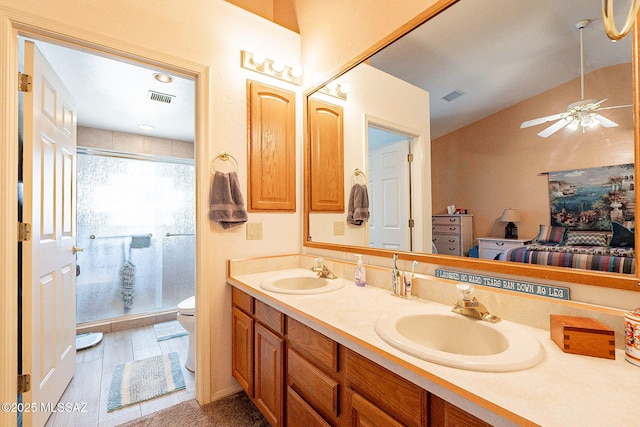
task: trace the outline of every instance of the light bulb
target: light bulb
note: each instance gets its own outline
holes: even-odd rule
[[[284,62],[281,60],[277,59],[273,61],[271,65],[272,70],[277,73],[281,73],[284,70],[285,66]]]
[[[266,59],[266,56],[264,52],[260,50],[256,50],[252,55],[251,60],[251,62],[255,64],[256,65],[260,65],[264,63]]]
[[[298,78],[302,76],[303,72],[303,70],[301,66],[300,65],[296,65],[291,68],[291,70],[290,75],[294,78]]]
[[[338,92],[345,94],[348,94],[351,90],[351,85],[348,83],[343,83],[339,85]]]

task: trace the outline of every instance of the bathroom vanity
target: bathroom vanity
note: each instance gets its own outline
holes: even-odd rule
[[[383,367],[292,317],[284,314],[264,301],[234,287],[232,293],[232,367],[234,376],[272,426],[325,426],[338,425],[359,426],[374,425],[399,426],[452,426],[456,425],[475,426],[486,426],[490,425]]]
[[[532,368],[503,372],[485,372],[449,367],[412,356],[387,343],[374,331],[374,325],[383,313],[411,313],[422,310],[429,312],[439,307],[450,308],[424,299],[409,300],[392,296],[389,290],[373,286],[357,287],[350,279],[331,292],[299,294],[268,291],[260,285],[289,272],[294,275],[313,267],[313,256],[293,255],[252,260],[230,261],[227,281],[232,286],[233,348],[233,375],[273,426],[316,425],[371,425],[369,420],[391,426],[492,425],[504,426],[519,425],[565,426],[575,424],[578,419],[582,425],[625,425],[631,417],[640,417],[640,409],[625,402],[627,395],[623,387],[612,386],[640,376],[638,368],[624,361],[624,352],[617,348],[615,360],[565,354],[551,340],[547,331],[518,324],[524,333],[533,335],[544,349],[545,357]],[[454,284],[420,275],[417,286],[450,286]],[[350,277],[342,273],[354,263],[334,261],[329,267],[340,277]],[[370,272],[388,277],[386,269],[369,267]]]

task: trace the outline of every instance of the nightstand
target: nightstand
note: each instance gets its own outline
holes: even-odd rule
[[[523,246],[530,243],[531,239],[508,239],[501,237],[484,237],[482,238],[478,238],[479,246],[479,258],[488,259],[495,259],[505,251],[516,247]]]

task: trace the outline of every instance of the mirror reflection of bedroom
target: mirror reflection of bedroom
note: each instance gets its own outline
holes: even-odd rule
[[[352,84],[347,102],[358,102],[358,82],[348,82],[360,67],[372,67],[428,93],[430,125],[430,210],[426,210],[429,204],[429,186],[420,194],[413,194],[413,205],[425,206],[425,215],[414,219],[425,223],[423,238],[432,240],[439,254],[629,274],[635,274],[634,225],[635,221],[634,146],[631,36],[614,43],[604,33],[600,3],[575,0],[551,1],[461,0],[336,80]],[[353,157],[362,143],[347,140],[345,132],[345,154]],[[347,242],[327,238],[326,242],[368,246],[366,236],[361,244],[357,239]],[[463,212],[469,215],[449,214],[451,207]],[[345,129],[351,124],[345,106]],[[432,245],[423,245],[421,252],[429,253]],[[310,218],[311,227],[317,227],[316,218]],[[366,146],[359,149],[366,160]],[[368,165],[367,175],[375,174]]]

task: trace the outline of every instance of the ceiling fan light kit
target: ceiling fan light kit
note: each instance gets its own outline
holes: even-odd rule
[[[626,107],[630,107],[632,105],[622,105],[606,107],[601,107],[601,104],[607,100],[607,98],[600,100],[584,98],[584,59],[583,36],[583,29],[593,21],[585,18],[574,25],[578,29],[580,34],[580,76],[581,100],[568,105],[566,112],[551,115],[523,122],[520,127],[525,128],[557,120],[555,123],[538,133],[538,136],[545,138],[566,127],[566,128],[574,131],[581,127],[583,134],[588,129],[594,128],[600,125],[609,128],[619,126],[615,122],[599,114],[598,111],[602,110]]]

